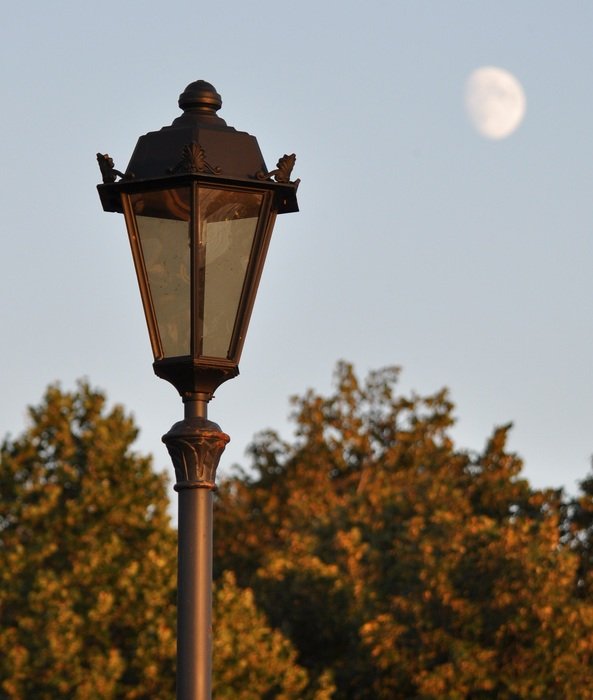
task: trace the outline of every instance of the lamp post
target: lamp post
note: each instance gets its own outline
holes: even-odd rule
[[[208,700],[211,696],[212,627],[211,623],[212,547],[212,497],[218,463],[229,437],[207,417],[207,404],[220,384],[237,375],[240,358],[276,215],[298,211],[296,193],[299,182],[289,180],[296,156],[284,155],[272,172],[267,170],[255,137],[231,128],[216,114],[223,102],[214,87],[203,80],[189,84],[178,100],[183,113],[168,126],[140,137],[125,173],[116,170],[109,155],[96,154],[104,182],[97,187],[104,210],[124,215],[154,358],[154,373],[173,384],[184,401],[184,417],[163,438],[174,464],[179,504],[177,638],[177,700]]]

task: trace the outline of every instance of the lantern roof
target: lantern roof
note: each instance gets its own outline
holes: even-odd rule
[[[125,173],[115,170],[113,162],[107,155],[97,154],[103,177],[104,184],[98,187],[104,210],[122,212],[119,191],[139,191],[150,183],[171,186],[171,180],[191,176],[204,180],[221,181],[278,190],[278,214],[298,211],[296,196],[299,181],[290,182],[290,174],[296,159],[294,155],[283,155],[272,172],[268,170],[255,137],[229,126],[217,113],[222,105],[221,96],[211,84],[201,79],[189,84],[181,94],[178,103],[183,112],[171,125],[146,134],[139,138]]]

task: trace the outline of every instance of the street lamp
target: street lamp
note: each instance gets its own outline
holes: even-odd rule
[[[117,171],[109,155],[97,154],[104,183],[97,186],[104,210],[124,214],[154,358],[154,372],[174,385],[185,403],[184,417],[163,438],[174,464],[179,501],[177,647],[177,700],[208,700],[211,696],[212,495],[218,463],[229,437],[207,417],[207,404],[220,384],[237,375],[242,350],[276,215],[298,211],[296,193],[299,182],[289,180],[296,156],[284,155],[272,172],[267,170],[255,137],[231,128],[216,114],[223,102],[214,87],[203,80],[189,84],[178,100],[183,113],[169,126],[140,137],[125,173]]]

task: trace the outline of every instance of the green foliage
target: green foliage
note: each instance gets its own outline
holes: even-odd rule
[[[269,629],[265,616],[257,609],[250,589],[241,590],[236,586],[235,575],[226,571],[216,591],[215,603],[216,617],[215,624],[216,634],[214,642],[214,681],[213,696],[220,700],[302,700],[305,696],[318,700],[330,700],[333,688],[329,673],[320,685],[312,691],[304,691],[308,684],[308,673],[296,663],[296,650],[279,631]]]
[[[316,679],[330,668],[337,683],[334,699],[460,698],[592,698],[591,669],[593,610],[588,596],[575,596],[576,582],[589,579],[576,543],[586,550],[587,531],[576,521],[577,508],[567,508],[557,491],[534,491],[520,475],[521,461],[505,448],[509,425],[496,429],[480,455],[456,450],[450,435],[454,409],[445,391],[426,397],[396,395],[397,369],[371,373],[361,384],[348,364],[340,364],[337,371],[335,392],[327,398],[310,392],[295,400],[296,440],[290,445],[271,432],[262,434],[252,447],[252,470],[223,484],[217,506],[216,567],[234,571],[241,587],[249,586],[274,627],[286,633],[298,650],[298,659]],[[580,514],[593,512],[590,498],[583,497]]]
[[[330,673],[326,673],[318,684],[309,684],[309,673],[296,662],[296,651],[290,641],[278,630],[271,629],[265,615],[257,608],[251,589],[239,589],[233,573],[225,571],[214,592],[213,697],[219,700],[330,700],[334,688]]]
[[[5,441],[0,449],[0,487],[1,499],[0,540],[0,677],[5,698],[166,698],[174,693],[174,593],[176,565],[174,532],[168,521],[165,477],[152,473],[150,461],[130,451],[138,430],[120,406],[106,410],[105,397],[82,382],[74,393],[63,392],[56,386],[49,387],[41,407],[30,409],[30,427],[19,440]]]
[[[72,394],[50,386],[40,407],[29,410],[30,426],[18,440],[5,440],[0,449],[0,697],[9,700],[73,698],[88,700],[156,700],[175,697],[175,652],[176,538],[167,514],[166,478],[153,472],[149,460],[131,451],[137,432],[132,419],[118,406],[108,410],[104,396],[82,382]],[[215,697],[247,700],[264,698],[284,700],[306,697],[300,692],[308,683],[308,673],[295,663],[295,650],[280,632],[270,629],[262,612],[256,609],[251,592],[238,590],[230,573],[215,591],[216,611],[214,679]],[[332,684],[325,681],[326,695],[320,690],[314,700],[328,700]]]
[[[349,364],[338,365],[334,392],[326,398],[311,391],[294,401],[295,439],[286,443],[271,431],[259,435],[251,449],[252,469],[222,484],[216,501],[215,568],[214,695],[221,700],[387,700],[590,699],[593,652],[593,475],[584,480],[578,498],[566,500],[561,492],[533,490],[521,476],[521,461],[506,448],[509,425],[496,429],[478,455],[457,449],[452,441],[453,407],[445,390],[426,397],[397,395],[397,369],[379,370],[360,383]],[[73,393],[50,386],[40,406],[29,410],[30,423],[23,435],[0,445],[0,696],[8,700],[69,698],[91,700],[165,699],[174,696],[176,538],[167,513],[166,478],[152,472],[150,460],[132,451],[137,428],[120,406],[109,408],[103,395],[82,382]]]

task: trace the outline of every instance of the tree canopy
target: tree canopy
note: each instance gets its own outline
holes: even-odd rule
[[[445,390],[426,397],[397,395],[397,369],[373,372],[362,383],[347,363],[337,367],[335,391],[327,398],[311,391],[294,401],[295,439],[288,444],[272,431],[261,434],[251,447],[251,469],[224,483],[218,501],[215,563],[218,571],[233,570],[240,585],[250,587],[272,625],[282,629],[298,649],[298,661],[316,677],[331,668],[337,687],[335,699],[458,698],[592,698],[593,610],[589,593],[591,577],[591,480],[579,501],[564,502],[560,491],[532,489],[521,475],[522,461],[506,447],[509,424],[495,429],[479,455],[455,448],[451,435],[454,409]]]
[[[570,499],[559,490],[535,490],[521,475],[521,459],[507,449],[510,424],[495,428],[478,454],[458,448],[451,437],[455,410],[445,390],[429,396],[403,395],[398,391],[398,369],[386,368],[359,379],[350,365],[340,362],[328,397],[311,390],[293,401],[294,437],[287,441],[271,430],[258,435],[250,448],[248,466],[220,484],[215,506],[214,697],[229,700],[567,699],[593,699],[593,474],[585,478],[578,496]],[[51,385],[39,406],[29,409],[29,425],[18,439],[6,438],[0,447],[0,696],[9,700],[71,698],[111,700],[169,698],[174,696],[176,536],[169,519],[165,476],[153,472],[150,459],[133,451],[137,428],[121,406],[108,407],[105,395],[82,381],[71,393]]]
[[[13,700],[69,698],[89,700],[130,699],[156,700],[174,697],[175,667],[176,534],[169,521],[165,476],[152,472],[151,461],[131,450],[138,430],[120,405],[109,409],[104,395],[81,382],[74,392],[64,392],[57,385],[49,388],[40,406],[29,410],[30,425],[17,440],[6,439],[0,447],[0,697]],[[295,662],[296,651],[282,633],[270,628],[263,613],[257,610],[250,590],[238,590],[232,573],[223,576],[215,595],[217,617],[214,663],[214,689],[216,697],[243,700],[270,697],[298,700],[308,682],[308,673]]]

